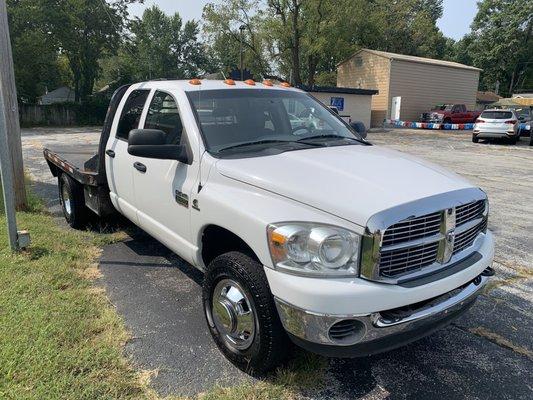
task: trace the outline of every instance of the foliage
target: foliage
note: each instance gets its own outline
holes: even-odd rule
[[[447,48],[447,41],[436,25],[436,21],[442,14],[442,0],[399,0],[392,2],[385,0],[366,1],[362,0],[233,0],[220,4],[208,4],[204,9],[204,31],[208,37],[211,51],[215,54],[222,70],[237,64],[239,38],[238,27],[242,25],[245,29],[244,37],[246,66],[259,74],[267,74],[273,71],[298,85],[304,82],[311,86],[318,81],[333,84],[336,64],[361,47],[432,57],[443,57]]]
[[[268,52],[269,43],[265,35],[264,18],[260,0],[231,0],[216,4],[210,3],[205,6],[203,12],[203,30],[207,40],[207,50],[212,56],[210,73],[222,72],[227,75],[232,70],[240,67],[240,52],[241,40],[244,51],[244,64],[257,79],[272,72],[270,68]]]
[[[455,44],[455,57],[458,61],[465,60],[478,67],[483,69],[481,80],[481,88],[487,90],[495,90],[498,81],[503,95],[510,95],[518,88],[531,88],[533,84],[533,42],[532,38],[533,18],[533,2],[526,0],[483,0],[478,3],[478,12],[474,20],[471,33]]]
[[[165,15],[156,5],[144,11],[142,18],[134,20],[131,25],[131,30],[133,38],[129,47],[129,52],[135,59],[134,63],[136,71],[136,75],[141,76],[145,79],[160,78],[185,78],[197,76],[199,71],[205,66],[206,60],[202,45],[198,42],[199,24],[194,21],[189,21],[184,24],[178,12],[171,16]]]
[[[55,44],[50,34],[46,31],[38,0],[7,0],[8,12],[8,21],[10,29],[18,98],[25,102],[35,102],[39,96],[46,92],[47,88],[54,89],[62,84],[63,72],[59,62]]]

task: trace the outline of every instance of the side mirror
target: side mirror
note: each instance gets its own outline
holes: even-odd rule
[[[180,145],[166,144],[166,133],[160,130],[150,129],[136,129],[131,131],[130,132],[128,138],[128,152],[130,155],[147,158],[170,160],[175,160],[190,165],[192,162],[188,154],[186,146]]]
[[[354,122],[350,122],[350,126],[364,139],[366,139],[367,135],[367,131],[365,126],[362,122],[358,121],[352,121]]]

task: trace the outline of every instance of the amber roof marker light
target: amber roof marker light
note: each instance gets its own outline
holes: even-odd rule
[[[224,83],[228,85],[232,86],[236,85],[235,81],[232,79],[228,79],[224,80]]]
[[[283,82],[279,84],[281,85],[280,86],[288,88],[292,87],[292,85],[288,82]]]
[[[271,87],[275,86],[274,85],[274,84],[271,80],[267,79],[266,78],[263,82],[263,85]]]
[[[251,79],[248,79],[244,81],[244,83],[251,86],[255,86],[256,85],[255,81]]]
[[[192,85],[201,85],[201,80],[196,78],[194,79],[192,79],[188,82]]]

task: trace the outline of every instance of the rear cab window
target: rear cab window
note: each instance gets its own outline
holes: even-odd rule
[[[509,111],[484,111],[479,118],[504,120],[513,119],[513,113]]]
[[[143,89],[144,90],[135,90],[131,92],[122,110],[116,133],[116,138],[127,141],[130,131],[139,127],[139,124],[145,103],[150,92],[151,91]]]

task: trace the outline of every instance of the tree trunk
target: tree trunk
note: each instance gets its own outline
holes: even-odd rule
[[[313,87],[315,84],[315,78],[318,60],[319,59],[315,56],[311,55],[308,58],[308,81],[307,83],[309,87]]]
[[[300,7],[299,0],[293,0],[292,21],[292,42],[293,40],[291,51],[292,55],[293,73],[293,86],[300,86],[301,84],[300,52],[300,42],[299,19],[299,15]]]

